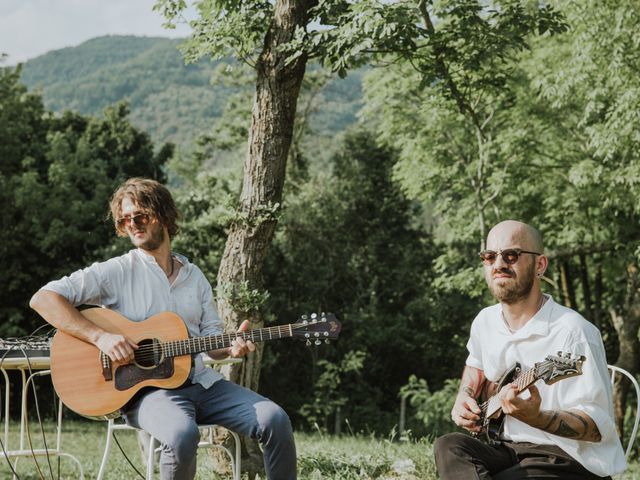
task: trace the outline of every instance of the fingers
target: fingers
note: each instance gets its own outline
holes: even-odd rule
[[[99,339],[96,345],[101,351],[108,355],[112,361],[122,363],[127,363],[134,360],[134,350],[138,349],[138,345],[129,339],[121,335],[117,334],[104,333]]]
[[[531,394],[530,401],[538,403],[540,403],[541,399],[540,393],[538,389],[535,385],[533,385],[529,388],[530,396]]]
[[[233,357],[241,357],[246,355],[251,352],[254,352],[256,348],[255,344],[249,340],[245,340],[242,336],[238,336],[231,342],[231,346],[229,351],[229,355]],[[243,321],[238,330],[238,332],[246,332],[250,324],[248,320]]]
[[[468,396],[459,398],[454,405],[451,415],[452,420],[459,426],[471,432],[478,432],[482,429],[479,423],[481,419],[480,416],[481,411],[474,398]]]

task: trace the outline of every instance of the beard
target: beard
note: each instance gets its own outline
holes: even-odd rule
[[[499,285],[493,277],[494,270],[489,270],[486,274],[486,280],[493,296],[499,301],[506,304],[513,304],[528,296],[533,288],[535,277],[535,262],[531,262],[518,276],[513,270],[504,267],[496,272],[509,274],[512,277],[502,281]]]
[[[155,250],[161,246],[165,238],[164,230],[158,223],[153,227],[146,226],[146,232],[148,232],[149,236],[147,239],[143,240],[136,239],[134,235],[130,235],[130,239],[135,246],[144,250]]]

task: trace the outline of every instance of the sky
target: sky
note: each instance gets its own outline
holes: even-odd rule
[[[76,46],[91,38],[107,35],[125,35],[176,37],[186,37],[190,29],[185,25],[179,25],[176,30],[167,30],[162,27],[164,20],[160,14],[152,10],[155,0],[0,0],[0,52],[8,55],[3,66],[11,66],[43,54],[49,51],[71,46]]]

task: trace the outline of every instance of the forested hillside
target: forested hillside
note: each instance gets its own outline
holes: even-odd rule
[[[57,112],[73,110],[85,115],[100,115],[105,107],[124,100],[129,103],[132,123],[150,134],[155,143],[174,142],[181,149],[190,150],[193,140],[203,133],[208,133],[213,123],[222,113],[229,99],[235,94],[245,101],[246,110],[250,108],[253,91],[251,83],[236,85],[225,84],[216,73],[220,63],[205,60],[186,66],[177,48],[181,41],[176,39],[123,36],[107,36],[90,40],[80,45],[50,52],[24,64],[21,80],[31,90],[36,89],[42,93],[46,108]],[[355,122],[357,113],[361,105],[361,72],[355,72],[345,79],[327,81],[314,99],[315,109],[308,120],[314,137],[330,138]]]

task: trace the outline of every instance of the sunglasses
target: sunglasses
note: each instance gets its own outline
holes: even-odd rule
[[[499,251],[487,250],[482,251],[478,254],[482,260],[484,264],[488,266],[493,264],[496,260],[499,254],[501,255],[505,263],[509,265],[512,265],[516,263],[521,255],[524,254],[541,255],[541,253],[527,251],[520,249],[516,248],[514,249],[507,249]]]
[[[149,223],[150,219],[150,215],[146,213],[138,213],[133,215],[126,215],[117,219],[116,222],[118,228],[122,230],[125,226],[129,226],[133,224],[137,227],[145,226]]]

